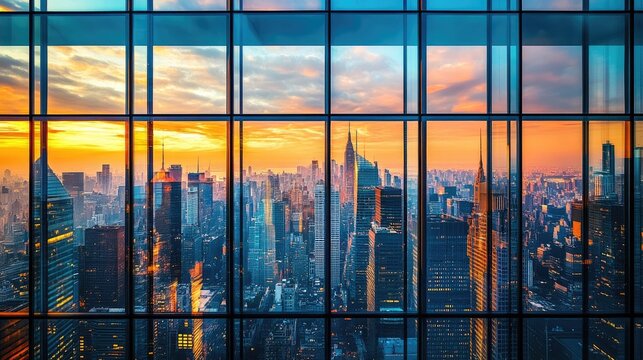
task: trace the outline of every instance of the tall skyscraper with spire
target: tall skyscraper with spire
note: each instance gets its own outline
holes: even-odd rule
[[[354,193],[354,189],[355,163],[355,153],[351,139],[351,133],[350,122],[349,125],[348,136],[344,154],[344,176],[343,183],[342,202],[353,202]]]
[[[471,310],[483,312],[487,310],[487,268],[488,263],[487,258],[487,231],[488,221],[487,217],[488,207],[487,201],[488,187],[487,179],[485,174],[482,156],[482,135],[480,135],[480,142],[479,165],[474,183],[473,206],[472,212],[469,218],[469,228],[467,246],[467,253],[470,265],[469,276],[471,283]],[[481,319],[472,319],[470,320],[471,326],[471,357],[481,359],[486,357],[487,350],[485,321]]]
[[[170,171],[165,170],[165,164],[164,141],[162,147],[162,167],[154,176],[153,180],[154,198],[154,248],[155,282],[154,286],[156,306],[161,310],[170,311],[175,311],[175,301],[170,300],[176,298],[176,288],[181,279],[182,214],[181,193],[181,179],[174,179]]]

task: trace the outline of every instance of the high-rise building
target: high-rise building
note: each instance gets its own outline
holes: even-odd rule
[[[403,213],[402,190],[401,189],[388,186],[379,186],[375,188],[375,208],[374,221],[381,227],[388,228],[397,232],[402,232]]]
[[[344,167],[343,165],[344,173],[343,183],[342,190],[342,202],[354,202],[355,171],[355,153],[351,139],[350,125],[349,123],[348,137],[344,153]]]
[[[39,299],[45,286],[47,295],[45,304],[38,302],[35,306],[41,309],[45,307],[52,312],[78,312],[77,289],[78,284],[77,273],[78,258],[74,241],[73,220],[73,200],[55,173],[47,165],[45,170],[40,158],[34,162],[34,199],[33,220],[38,229],[33,235],[33,241],[41,245],[46,237],[46,247],[47,271],[47,278],[42,280],[42,272],[39,265],[34,268],[35,287],[36,291],[35,298]],[[68,321],[51,322],[47,329],[49,338],[47,355],[49,359],[67,359],[75,356],[76,348],[76,329],[73,323]],[[37,258],[42,248],[37,245],[35,254]],[[43,211],[41,204],[47,204],[47,209]],[[46,202],[41,198],[46,195]],[[41,232],[46,230],[46,236]],[[41,174],[44,169],[47,173]]]
[[[172,293],[181,280],[182,260],[181,252],[182,246],[182,215],[181,192],[181,182],[176,180],[164,167],[164,154],[161,171],[156,172],[153,179],[154,199],[154,231],[155,235],[154,248],[155,257],[154,262],[157,269],[155,273],[155,299],[160,310],[174,311],[176,293]]]
[[[350,296],[349,309],[355,311],[365,311],[367,308],[367,272],[370,254],[369,245],[369,232],[375,212],[375,187],[379,186],[379,182],[378,169],[377,165],[369,161],[361,155],[356,154],[355,195],[355,225],[350,249],[351,259],[349,281]]]
[[[468,219],[469,223],[467,254],[469,258],[469,262],[470,268],[469,275],[471,290],[471,310],[476,311],[483,312],[487,310],[488,282],[487,276],[488,266],[487,244],[488,238],[487,230],[488,222],[488,212],[487,208],[488,184],[485,174],[482,158],[482,141],[480,141],[480,154],[479,165],[474,183],[473,206],[473,211]],[[471,356],[480,359],[485,358],[487,351],[486,330],[485,321],[481,319],[476,319],[472,318],[470,321],[471,325]]]
[[[85,230],[85,245],[81,247],[80,254],[79,284],[80,296],[80,307],[84,312],[94,308],[125,308],[125,286],[126,275],[125,230],[124,226],[96,226]]]
[[[325,245],[326,241],[325,236],[325,186],[323,182],[318,182],[315,187],[315,201],[314,205],[315,231],[314,247],[315,261],[315,269],[316,277],[324,280],[325,274]],[[331,254],[329,254],[331,258],[331,287],[339,286],[340,280],[340,250],[339,245],[340,231],[339,192],[334,189],[331,192],[331,227],[330,242]]]
[[[399,259],[404,256],[403,251],[404,248],[403,243],[404,238],[402,233],[390,228],[381,227],[377,224],[373,224],[373,226],[369,232],[369,254],[368,265],[366,274],[367,282],[367,311],[403,311],[404,284],[404,262]]]
[[[97,184],[99,192],[106,195],[111,193],[113,177],[112,175],[109,164],[102,164],[102,170],[96,174]]]

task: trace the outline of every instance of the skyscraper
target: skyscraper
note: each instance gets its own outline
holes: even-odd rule
[[[155,173],[153,180],[154,198],[154,230],[155,234],[154,249],[155,258],[154,263],[156,267],[154,288],[157,306],[166,311],[174,311],[175,302],[170,300],[176,297],[176,287],[181,280],[182,260],[181,254],[182,240],[182,232],[181,182],[176,180],[164,167],[164,155],[163,153],[162,169]]]
[[[349,282],[350,310],[357,311],[365,311],[367,308],[367,271],[369,260],[369,232],[375,212],[375,187],[379,185],[378,167],[359,154],[356,154],[355,195],[355,224],[350,253],[351,255],[351,266]]]
[[[40,298],[45,287],[47,295],[45,304],[34,304],[38,308],[47,307],[50,312],[78,312],[77,291],[78,282],[77,275],[77,265],[78,261],[76,249],[74,242],[73,221],[73,200],[55,173],[47,165],[45,170],[40,158],[34,162],[33,168],[34,174],[34,200],[33,219],[36,229],[32,240],[44,247],[36,247],[36,257],[40,256],[39,252],[45,247],[47,263],[34,267],[36,299]],[[47,329],[49,338],[47,355],[49,359],[66,359],[74,356],[76,336],[76,329],[72,322],[51,322]],[[47,266],[47,275],[44,280],[40,266]],[[43,246],[44,238],[42,232],[46,230],[46,246]],[[41,204],[47,204],[44,215]],[[41,198],[46,196],[46,202]],[[48,173],[42,175],[43,170]]]
[[[85,244],[81,249],[81,257],[79,275],[80,303],[81,310],[86,311],[96,308],[125,308],[125,281],[126,277],[125,232],[124,226],[96,226],[85,230]]]
[[[487,216],[487,195],[488,188],[482,158],[482,140],[480,140],[480,154],[479,165],[474,184],[474,199],[472,215],[468,218],[469,224],[467,254],[469,258],[470,272],[469,276],[471,284],[471,310],[483,312],[487,310],[487,267],[488,263],[487,256],[487,241],[488,237],[487,232],[488,221]],[[485,320],[472,318],[470,321],[471,325],[471,356],[480,359],[486,356],[487,348]]]
[[[315,229],[314,249],[315,261],[315,273],[318,278],[324,279],[325,273],[325,245],[326,241],[325,236],[325,186],[323,182],[318,182],[315,187],[315,200],[314,207]],[[330,260],[331,264],[331,287],[339,286],[340,280],[340,247],[339,249],[340,227],[339,192],[333,188],[331,191],[331,232],[330,236],[331,248]]]

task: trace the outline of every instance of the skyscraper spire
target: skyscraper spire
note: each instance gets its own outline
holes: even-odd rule
[[[164,163],[165,163],[164,152],[164,139],[163,137],[162,144],[162,170],[165,170]]]
[[[479,145],[480,149],[479,154],[479,165],[482,170],[483,165],[482,156],[482,139],[481,128],[479,131]]]

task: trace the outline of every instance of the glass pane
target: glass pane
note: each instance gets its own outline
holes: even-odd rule
[[[425,252],[426,309],[430,312],[449,312],[487,311],[487,275],[488,269],[487,246],[488,203],[487,158],[487,124],[483,121],[442,122],[435,121],[427,123],[427,199],[426,210],[427,214]]]
[[[93,320],[51,320],[47,321],[37,320],[38,325],[46,326],[47,332],[45,340],[41,335],[36,338],[37,342],[35,350],[36,354],[48,359],[89,359],[93,358],[102,359],[126,359],[128,352],[128,321],[120,319],[95,319]]]
[[[467,359],[487,359],[487,319],[479,318],[445,318],[443,319],[429,319],[425,320],[426,332],[426,359],[435,360],[448,358]]]
[[[516,154],[516,121],[498,121],[492,121],[492,141],[491,145],[492,157],[492,188],[491,249],[491,276],[492,280],[491,295],[492,299],[491,310],[504,313],[517,311],[519,297],[519,288],[516,262],[518,253],[519,239],[518,229],[520,217],[517,211],[519,198],[516,168],[517,163]]]
[[[326,0],[274,0],[270,1],[262,0],[234,0],[235,5],[235,10],[256,10],[267,11],[290,10],[324,10],[326,6]]]
[[[523,70],[523,111],[530,113],[580,113],[582,109],[582,48],[581,44],[582,30],[582,16],[575,15],[527,14],[523,18]]]
[[[29,353],[29,324],[28,320],[8,319],[0,320],[0,359],[28,359]]]
[[[332,10],[417,10],[417,0],[370,0],[366,1],[358,0],[332,0]]]
[[[28,11],[29,9],[29,0],[5,0],[0,2],[0,12]]]
[[[35,40],[34,58],[35,64],[35,88],[34,101],[36,114],[122,114],[126,112],[126,61],[127,17],[123,15],[40,15],[35,18],[34,30]]]
[[[629,5],[629,0],[589,0],[589,10],[625,10],[627,5]],[[639,0],[635,0],[635,2],[637,1]]]
[[[135,39],[134,55],[135,61],[135,112],[140,113],[175,114],[227,113],[227,40],[228,20],[225,15],[163,15],[150,16],[146,15],[136,16],[134,25]]]
[[[222,121],[156,121],[148,125],[150,151],[148,161],[153,170],[151,185],[153,192],[148,217],[153,219],[154,234],[151,242],[152,248],[146,248],[147,254],[141,259],[151,259],[154,273],[147,290],[153,292],[153,311],[164,312],[196,313],[225,311],[227,292],[226,221],[226,150],[227,123]]]
[[[243,346],[240,352],[241,358],[256,359],[316,359],[327,358],[325,350],[325,325],[323,319],[304,319],[290,318],[288,319],[255,319],[243,320],[240,329],[243,341]]]
[[[34,10],[39,11],[123,11],[127,10],[126,0],[97,0],[85,1],[63,0],[32,0],[34,4]]]
[[[370,318],[366,319],[352,318],[345,318],[331,320],[332,350],[331,358],[348,359],[372,359],[417,358],[417,347],[406,347],[405,331],[406,321],[401,318]],[[415,324],[408,324],[408,329],[411,334],[415,332]]]
[[[242,207],[241,220],[243,244],[241,281],[244,285],[243,294],[243,312],[320,312],[324,310],[325,253],[324,211],[325,207],[324,164],[324,144],[325,130],[323,122],[278,122],[242,121],[241,126],[243,164],[239,164],[242,174]],[[337,233],[331,226],[331,242]]]
[[[400,14],[334,14],[332,18],[331,51],[332,62],[331,67],[331,89],[332,111],[336,113],[382,113],[391,114],[417,111],[417,43],[416,39],[417,29],[417,17]]]
[[[0,114],[28,114],[29,110],[29,21],[28,16],[18,15],[7,15],[0,17]],[[17,6],[19,3],[9,3]],[[0,10],[3,6],[0,1]]]
[[[629,320],[622,318],[602,318],[598,319],[589,319],[589,359],[628,359],[627,341],[629,332],[628,327]]]
[[[583,319],[560,319],[534,318],[524,320],[523,331],[524,337],[523,354],[524,358],[529,360],[544,359],[579,360],[583,358]]]
[[[427,10],[487,10],[488,0],[462,0],[458,1],[446,0],[424,0],[426,5],[425,5]]]
[[[635,307],[636,311],[640,311],[643,307],[643,122],[635,121],[634,157],[633,176],[634,181],[633,186],[633,190],[634,232],[632,241],[634,241],[634,283]]]
[[[626,58],[625,44],[628,32],[627,27],[627,18],[621,15],[590,15],[586,18],[588,30],[588,77],[589,87],[588,92],[589,111],[593,113],[625,113],[626,106],[625,101],[627,93],[625,84],[628,80],[625,76],[627,63]]]
[[[49,310],[53,312],[86,312],[98,309],[108,309],[113,312],[124,312],[126,295],[125,208],[124,188],[125,184],[125,123],[118,121],[47,121],[48,151],[47,155],[48,183],[46,189],[48,202],[47,221],[43,226],[49,234],[47,247],[48,259],[46,284]],[[37,165],[43,160],[36,160]],[[36,189],[40,185],[37,180]]]
[[[526,311],[552,311],[569,312],[581,310],[583,293],[582,238],[583,209],[582,194],[582,123],[572,121],[529,121],[523,123],[522,139],[523,165],[523,215],[523,241],[525,252],[523,259],[524,289],[524,305]]]
[[[634,87],[633,91],[634,101],[634,112],[639,113],[643,112],[643,16],[636,14],[634,18],[634,46],[632,50],[634,53]],[[638,9],[643,9],[643,0],[641,0],[641,7]]]
[[[623,121],[592,121],[589,125],[589,184],[590,188],[588,206],[588,226],[589,258],[589,310],[599,312],[616,312],[625,310],[626,294],[625,295],[627,263],[626,210],[625,204],[626,180],[630,174],[626,171],[629,159],[629,130]]]
[[[0,247],[2,254],[0,261],[0,313],[9,312],[28,312],[29,296],[29,221],[29,125],[28,121],[17,121],[0,121],[0,160],[2,175],[2,180],[0,184],[0,235]]]
[[[205,359],[220,360],[227,359],[226,339],[228,335],[225,320],[213,319],[151,319],[147,320],[135,320],[135,339],[134,350],[136,359],[144,359],[150,354],[154,354],[154,358],[163,359]]]
[[[242,80],[235,90],[235,102],[241,105],[235,112],[247,114],[304,114],[325,112],[325,37],[326,27],[324,15],[294,14],[290,15],[254,14],[252,15],[237,15],[235,22],[235,78]]]
[[[225,10],[227,9],[227,0],[133,0],[133,10],[148,10],[171,11],[195,11],[202,10],[206,11]]]
[[[404,217],[405,151],[418,153],[416,149],[405,148],[405,123],[400,121],[359,121],[345,122],[335,121],[332,125],[331,142],[333,147],[331,152],[333,188],[338,193],[338,211],[332,211],[333,201],[331,196],[331,221],[338,223],[337,243],[331,242],[331,263],[333,254],[337,253],[337,266],[331,266],[334,287],[342,285],[334,289],[332,305],[335,311],[404,311],[406,302],[404,297],[405,285],[405,266],[404,237]],[[342,164],[337,164],[337,159],[342,159]]]
[[[579,11],[583,10],[583,0],[568,0],[564,1],[556,0],[522,0],[522,10],[557,10],[559,11],[564,10]]]

